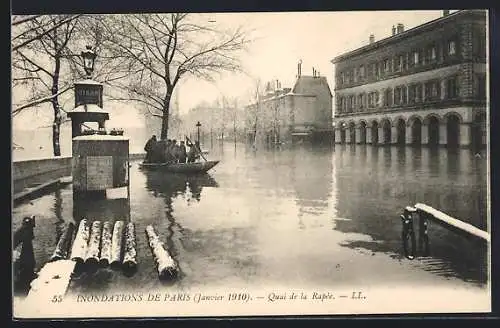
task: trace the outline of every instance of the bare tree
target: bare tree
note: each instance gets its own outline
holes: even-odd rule
[[[12,21],[13,33],[12,41],[13,47],[12,60],[13,90],[21,89],[26,96],[13,106],[12,113],[13,117],[27,109],[34,108],[47,103],[51,103],[53,111],[52,137],[53,151],[54,156],[60,156],[60,128],[64,121],[64,104],[72,97],[67,93],[73,89],[75,79],[82,77],[83,69],[83,63],[80,54],[84,44],[92,45],[99,55],[99,59],[103,64],[97,66],[93,77],[105,83],[126,77],[129,70],[121,59],[111,56],[104,51],[102,33],[105,22],[103,15],[35,15],[33,16],[18,16]],[[61,97],[66,99],[61,102]]]
[[[14,86],[22,85],[31,89],[31,96],[22,104],[15,106],[11,112],[14,116],[27,108],[33,107],[50,102],[53,110],[53,152],[54,156],[61,156],[59,139],[62,116],[59,97],[68,91],[72,89],[71,78],[66,78],[63,74],[64,59],[67,55],[68,44],[75,30],[78,21],[73,16],[61,15],[50,15],[48,16],[37,16],[18,21],[16,26],[23,25],[25,32],[21,32],[19,38],[24,35],[27,39],[16,46],[13,55],[13,80]],[[14,37],[14,42],[18,38]]]
[[[251,96],[251,105],[247,107],[247,114],[246,112],[247,120],[247,126],[249,126],[253,135],[253,148],[257,150],[257,145],[260,141],[263,130],[262,123],[260,119],[259,121],[259,116],[261,116],[263,111],[262,108],[263,88],[261,80],[257,78],[258,79],[254,79],[254,86]]]
[[[248,42],[241,28],[228,32],[216,30],[200,22],[196,15],[192,14],[176,13],[172,14],[141,14],[112,16],[113,24],[106,24],[106,38],[111,46],[110,51],[113,55],[126,58],[130,67],[136,69],[130,73],[128,78],[113,84],[124,92],[124,97],[114,97],[115,100],[131,100],[144,104],[150,114],[162,120],[161,138],[165,139],[168,135],[170,106],[171,98],[175,88],[181,79],[189,75],[207,80],[214,80],[216,74],[228,71],[236,71],[240,69],[240,65],[237,55],[245,46]]]

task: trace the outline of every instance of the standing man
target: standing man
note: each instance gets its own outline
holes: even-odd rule
[[[188,145],[190,148],[190,149],[187,155],[187,161],[188,163],[192,163],[195,162],[196,155],[195,146],[190,142],[189,141]]]
[[[147,142],[144,148],[144,149],[146,152],[145,162],[149,164],[152,160],[152,152],[155,147],[157,142],[156,135],[153,135]]]
[[[180,141],[179,161],[181,163],[186,163],[187,155],[186,149],[184,141]]]
[[[180,147],[177,143],[177,141],[178,140],[174,139],[172,141],[172,152],[175,158],[175,162],[176,164],[179,160],[180,154]]]

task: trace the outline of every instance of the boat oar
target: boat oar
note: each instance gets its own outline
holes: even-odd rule
[[[198,152],[205,161],[208,161],[205,157],[201,151],[202,150],[195,146],[197,145],[193,143],[192,142],[189,138],[190,137],[185,136],[187,141],[188,141],[192,144],[191,145],[195,147],[195,150],[199,151]]]

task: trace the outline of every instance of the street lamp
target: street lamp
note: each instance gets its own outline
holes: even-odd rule
[[[199,144],[200,141],[200,131],[201,123],[198,121],[196,125],[197,129],[197,140]]]
[[[88,77],[90,78],[94,69],[94,65],[95,59],[97,55],[94,51],[91,46],[87,45],[86,47],[86,51],[81,51],[81,55],[83,59],[84,69]]]

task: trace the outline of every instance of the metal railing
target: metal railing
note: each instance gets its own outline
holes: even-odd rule
[[[404,255],[409,259],[417,258],[417,254],[423,256],[429,256],[430,252],[428,229],[429,221],[435,222],[449,230],[454,232],[467,238],[477,240],[483,243],[490,243],[491,238],[489,233],[478,228],[470,224],[457,219],[427,205],[420,203],[413,206],[407,206],[400,217],[402,224],[402,239]],[[418,229],[415,227],[418,223]]]

